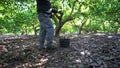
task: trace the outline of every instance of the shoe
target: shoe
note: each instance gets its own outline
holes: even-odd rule
[[[42,51],[40,50],[45,50],[47,48],[44,47],[40,48],[42,47],[38,47],[38,50]]]
[[[52,45],[51,46],[47,46],[46,50],[53,50],[57,48],[56,46]]]

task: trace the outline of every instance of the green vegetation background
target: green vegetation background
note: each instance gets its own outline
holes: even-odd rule
[[[61,32],[62,33],[80,33],[78,34],[87,33],[105,32],[116,33],[120,33],[120,0],[51,0],[52,5],[53,9],[57,9],[57,10],[62,12],[64,14],[58,14],[60,13],[55,14],[54,13],[52,18],[51,18],[55,27],[55,36],[59,36]],[[39,25],[40,25],[37,18],[36,5],[36,1],[34,0],[0,0],[0,34],[19,34],[17,35],[33,34],[37,35],[39,32]]]

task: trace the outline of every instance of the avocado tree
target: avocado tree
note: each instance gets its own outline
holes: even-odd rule
[[[0,8],[0,14],[1,18],[0,16],[1,22],[0,20],[1,27],[0,25],[1,29],[0,30],[2,34],[2,32],[9,33],[13,33],[17,34],[15,33],[22,34],[28,34],[28,33],[33,31],[34,29],[34,34],[35,34],[37,33],[36,28],[37,30],[36,26],[40,25],[37,23],[37,19],[35,7],[35,1],[33,0],[28,0],[30,1],[26,0],[8,0],[10,1],[6,0],[2,0],[4,1],[1,1]]]
[[[71,27],[77,28],[80,34],[83,32],[96,32],[100,31],[109,32],[113,32],[118,33],[120,29],[120,5],[119,7],[120,3],[119,0],[109,0],[111,1],[105,0],[56,0],[51,0],[53,10],[54,9],[59,9],[57,10],[61,13],[53,14],[52,19],[53,22],[55,26],[55,36],[59,36],[59,35],[61,31],[63,26],[67,23],[72,24]],[[0,2],[0,33],[4,33],[27,34],[34,32],[34,33],[36,36],[39,30],[39,23],[37,18],[36,5],[36,1],[34,0],[3,0],[1,1]],[[67,26],[67,28],[65,27],[63,27],[67,29],[70,26]]]

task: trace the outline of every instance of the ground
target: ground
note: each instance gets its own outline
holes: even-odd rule
[[[61,36],[70,39],[70,47],[66,48],[60,47],[59,44],[59,40],[61,37],[57,38],[55,40],[57,47],[55,50],[47,51],[41,51],[37,49],[38,44],[39,45],[38,41],[38,36],[33,36],[23,35],[25,36],[7,35],[0,35],[0,68],[119,68],[120,64],[120,35],[118,34],[99,33],[96,33],[92,34],[87,34],[81,35],[75,34],[69,35],[65,35]]]

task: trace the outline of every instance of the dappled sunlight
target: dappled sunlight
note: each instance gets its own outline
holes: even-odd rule
[[[45,62],[49,59],[47,58],[43,58],[39,60],[41,61],[39,62]]]
[[[80,36],[76,34],[70,37],[70,39],[72,39]]]
[[[108,38],[113,38],[113,36],[108,36]]]
[[[83,36],[86,38],[87,37],[88,38],[92,37],[89,35]]]
[[[4,66],[0,65],[1,67],[5,67],[6,68],[11,66],[11,68],[89,68],[87,67],[94,68],[107,68],[107,66],[110,67],[109,65],[111,65],[113,61],[115,66],[117,64],[118,66],[120,58],[119,60],[120,51],[119,53],[120,46],[119,48],[120,40],[119,35],[111,34],[99,34],[98,32],[98,35],[94,34],[78,35],[71,35],[66,38],[70,38],[70,43],[70,47],[68,48],[64,48],[58,47],[57,49],[50,51],[52,52],[47,52],[43,50],[44,51],[39,51],[37,48],[38,43],[38,39],[36,37],[36,40],[31,38],[30,39],[32,40],[26,39],[21,39],[18,37],[19,39],[16,40],[16,38],[14,39],[6,40],[5,36],[4,38],[5,38],[4,42],[10,42],[10,44],[6,43],[6,45],[1,45],[0,48],[2,53],[0,57],[0,63],[3,63],[3,65]],[[57,44],[55,45],[58,45],[59,41],[56,41]],[[70,37],[75,37],[73,38]]]
[[[107,34],[104,33],[96,33],[94,35],[102,36]]]
[[[42,56],[42,58],[34,60],[36,61],[34,62],[27,61],[27,62],[22,64],[22,63],[14,67],[16,68],[20,68],[20,67],[24,68],[28,67],[32,68],[35,67],[44,68],[44,64],[48,61],[48,58],[44,56]]]
[[[34,64],[30,63],[26,63],[24,64],[18,65],[14,68],[18,68],[23,67],[24,68],[29,67],[33,67]]]
[[[79,59],[74,60],[78,63],[82,63],[82,61],[83,60]]]
[[[83,55],[90,55],[91,53],[87,50],[83,50],[85,51],[81,51],[80,54]]]

